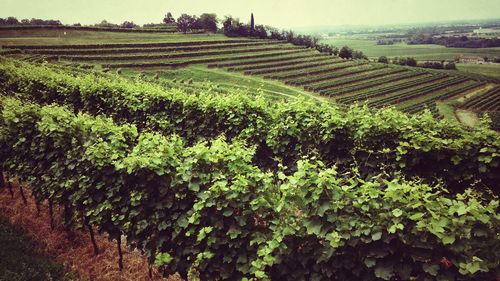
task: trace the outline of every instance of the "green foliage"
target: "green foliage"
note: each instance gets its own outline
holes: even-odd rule
[[[362,176],[387,172],[401,171],[409,177],[418,176],[428,181],[443,180],[450,191],[459,192],[472,184],[482,189],[491,189],[498,194],[500,152],[500,140],[497,133],[482,126],[470,130],[445,121],[436,121],[428,114],[409,116],[392,109],[373,111],[363,107],[353,107],[347,110],[324,104],[317,104],[301,100],[270,103],[263,98],[239,94],[228,94],[223,96],[204,91],[194,94],[187,94],[179,90],[166,91],[157,86],[141,81],[131,82],[122,78],[106,78],[89,75],[75,76],[43,66],[34,66],[18,62],[4,61],[0,66],[1,89],[8,93],[23,93],[23,98],[45,104],[56,103],[68,105],[75,111],[83,111],[94,115],[105,114],[117,122],[132,122],[140,131],[151,130],[168,135],[176,132],[189,145],[204,139],[213,139],[223,134],[228,140],[241,139],[256,146],[255,163],[262,167],[276,168],[278,158],[286,166],[293,168],[300,157],[315,155],[328,165],[337,164],[341,170],[356,166]]]
[[[499,266],[498,235],[500,228],[497,200],[486,200],[470,189],[460,194],[450,195],[440,185],[430,186],[417,181],[404,181],[396,175],[389,181],[379,175],[367,178],[359,176],[357,170],[329,167],[316,159],[300,159],[292,172],[282,165],[275,173],[265,171],[254,165],[255,149],[246,146],[240,141],[229,142],[221,137],[187,146],[179,136],[137,131],[136,127],[125,123],[118,125],[112,119],[72,112],[60,106],[41,106],[5,97],[1,103],[0,126],[2,133],[0,148],[5,170],[29,182],[38,200],[50,199],[56,203],[69,205],[75,218],[83,218],[111,236],[125,235],[129,245],[143,251],[151,262],[165,269],[203,280],[225,279],[284,280],[389,280],[396,277],[402,280],[491,280]],[[305,117],[319,114],[332,123],[325,128],[338,128],[330,134],[340,134],[343,122],[348,122],[325,108],[310,105],[288,110],[287,131],[292,135],[315,142],[317,136],[299,134],[295,131],[325,130],[320,123]],[[371,135],[380,132],[394,136],[390,111],[383,124],[365,117],[363,130],[358,131],[356,142],[360,147],[367,138],[376,137],[381,147],[385,147],[383,135]],[[280,129],[269,133],[287,139]],[[420,139],[421,147],[426,147],[427,139]]]

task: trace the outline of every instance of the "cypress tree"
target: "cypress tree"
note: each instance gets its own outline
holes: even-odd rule
[[[254,17],[253,13],[251,13],[251,21],[250,26],[252,33],[255,29],[255,26]]]

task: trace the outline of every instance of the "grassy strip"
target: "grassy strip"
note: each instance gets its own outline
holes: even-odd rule
[[[0,216],[0,280],[11,281],[51,280],[55,281],[70,280],[76,280],[66,275],[65,268],[61,265],[56,263],[50,258],[45,256],[38,251],[38,245],[29,237],[25,235],[22,229],[11,224],[4,217]]]
[[[230,54],[249,53],[256,52],[271,51],[293,49],[299,49],[301,48],[290,45],[283,46],[271,46],[263,47],[263,46],[252,48],[237,48],[226,50],[203,51],[197,52],[193,52],[157,53],[141,55],[127,55],[105,56],[96,56],[92,55],[86,56],[58,56],[62,59],[68,60],[87,61],[104,61],[127,60],[143,60],[166,59],[182,58],[202,56],[214,56],[226,54]]]
[[[171,52],[189,51],[225,49],[239,47],[243,47],[262,46],[283,44],[286,42],[276,41],[248,42],[249,43],[220,43],[214,40],[212,44],[203,45],[185,46],[155,47],[127,48],[112,48],[90,49],[43,49],[25,50],[25,53],[59,55],[88,55],[117,54],[140,53]]]

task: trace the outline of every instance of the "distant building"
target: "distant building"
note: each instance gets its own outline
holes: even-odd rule
[[[484,58],[477,56],[460,56],[459,58],[459,62],[462,63],[470,63],[481,64],[485,62]]]

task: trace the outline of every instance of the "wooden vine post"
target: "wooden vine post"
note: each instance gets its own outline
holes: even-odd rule
[[[25,204],[23,205],[28,205],[27,199],[24,193],[23,186],[21,183],[18,183],[19,187],[20,194],[23,202]]]
[[[122,271],[123,269],[123,256],[121,246],[121,236],[122,235],[118,234],[117,239],[117,245],[119,257],[118,263],[119,267],[119,270]]]

